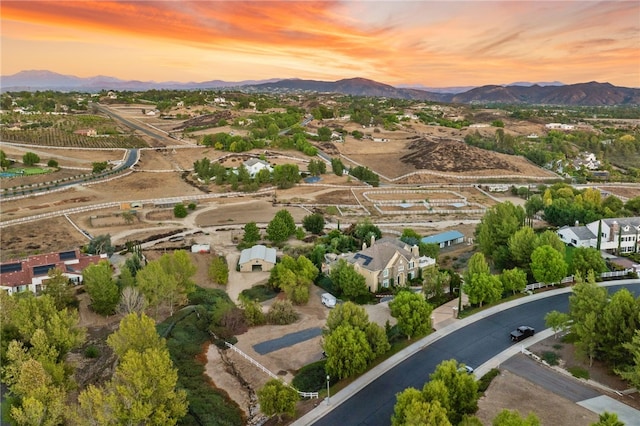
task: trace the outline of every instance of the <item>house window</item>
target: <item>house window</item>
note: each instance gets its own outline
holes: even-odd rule
[[[383,280],[382,285],[383,288],[388,288],[389,286],[389,281],[390,280],[387,279]]]
[[[388,277],[389,275],[389,271],[388,269],[384,269],[383,274],[384,277]]]
[[[411,280],[414,278],[414,272],[409,272],[408,275],[408,279]]]
[[[412,261],[410,261],[409,264],[409,269],[413,269],[415,266],[414,262]]]
[[[573,239],[571,239],[571,243],[574,245],[577,245],[577,240]]]
[[[399,265],[398,267],[398,271],[400,272],[404,270],[404,265]]]

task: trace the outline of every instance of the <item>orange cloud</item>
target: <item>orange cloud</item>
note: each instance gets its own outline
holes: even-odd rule
[[[572,82],[596,79],[588,77],[590,71],[615,84],[640,86],[640,26],[637,19],[640,3],[632,1],[592,2],[492,2],[480,1],[433,2],[247,1],[6,1],[2,0],[2,28],[3,50],[12,54],[3,53],[3,68],[22,69],[20,64],[32,64],[43,58],[43,65],[73,68],[73,51],[86,53],[83,69],[118,70],[122,78],[135,67],[140,73],[155,72],[154,77],[137,74],[137,78],[165,78],[179,80],[183,74],[209,76],[215,64],[215,78],[264,78],[268,77],[335,78],[362,76],[390,83],[415,82],[434,85],[503,83],[516,80],[560,80]],[[19,47],[42,52],[39,57],[20,55]],[[116,49],[123,49],[136,60],[120,60]],[[47,53],[55,49],[62,60]]]

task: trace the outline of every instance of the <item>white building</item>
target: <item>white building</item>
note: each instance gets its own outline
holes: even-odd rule
[[[248,170],[250,176],[253,178],[257,175],[257,173],[264,169],[268,170],[270,173],[274,170],[269,163],[265,161],[255,158],[251,158],[243,163],[244,167]]]
[[[600,249],[609,252],[630,253],[640,251],[640,217],[631,217],[627,218],[616,218],[604,219],[592,222],[584,226],[565,226],[559,229],[557,233],[561,240],[567,244],[579,247],[589,247],[598,248],[598,233],[600,227]]]

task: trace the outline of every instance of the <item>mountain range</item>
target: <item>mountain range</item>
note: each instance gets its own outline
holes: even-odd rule
[[[42,90],[77,91],[96,92],[102,90],[139,90],[162,89],[187,90],[225,88],[235,88],[247,91],[262,92],[312,92],[335,93],[359,96],[383,97],[454,103],[493,103],[591,106],[640,105],[640,89],[620,87],[607,83],[592,82],[566,85],[558,82],[540,83],[519,82],[508,85],[488,85],[477,87],[472,86],[443,88],[397,87],[362,78],[341,79],[335,82],[298,79],[289,79],[249,80],[230,82],[219,80],[212,80],[200,82],[163,82],[128,80],[123,80],[107,76],[98,76],[86,78],[60,74],[44,70],[22,71],[12,75],[0,77],[0,87],[3,92],[25,90],[29,91]]]

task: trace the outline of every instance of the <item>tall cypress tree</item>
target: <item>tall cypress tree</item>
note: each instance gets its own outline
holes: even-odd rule
[[[597,249],[600,250],[601,250],[602,231],[602,220],[599,221],[597,240]]]

